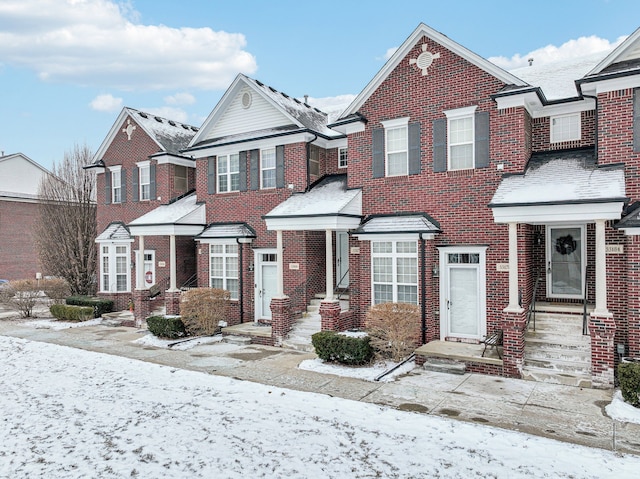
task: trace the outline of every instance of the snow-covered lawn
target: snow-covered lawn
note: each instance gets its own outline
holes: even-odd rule
[[[640,457],[587,448],[504,430],[320,395],[293,391],[43,343],[0,336],[0,477],[5,478],[201,478],[244,478],[248,477],[291,478],[421,478],[518,477],[627,478],[638,477]]]

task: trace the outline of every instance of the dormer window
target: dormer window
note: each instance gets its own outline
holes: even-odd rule
[[[581,127],[580,114],[578,113],[552,117],[550,119],[550,142],[553,143],[581,140]]]

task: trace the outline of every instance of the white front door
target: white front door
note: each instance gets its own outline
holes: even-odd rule
[[[585,262],[585,230],[584,225],[573,225],[569,226],[547,226],[547,296],[553,298],[571,298],[582,299],[584,295],[585,280],[584,276]]]
[[[348,287],[349,283],[349,240],[348,233],[338,231],[336,234],[336,282],[337,286],[343,288]]]
[[[441,279],[441,339],[455,338],[464,339],[480,339],[486,332],[485,247],[453,247],[440,249],[440,268],[443,273]]]
[[[256,320],[264,319],[271,320],[271,312],[270,305],[272,297],[277,294],[277,258],[275,249],[260,249],[254,252],[255,277],[256,281],[255,286],[255,316]]]

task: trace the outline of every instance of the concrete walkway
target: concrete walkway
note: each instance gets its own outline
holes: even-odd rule
[[[455,375],[426,371],[419,367],[392,382],[373,382],[297,369],[303,359],[315,358],[315,354],[265,346],[220,343],[200,345],[188,350],[176,350],[147,346],[133,343],[147,332],[133,328],[99,325],[58,330],[37,328],[22,321],[0,319],[0,335],[22,338],[126,357],[168,366],[192,370],[296,390],[314,392],[359,401],[378,404],[418,413],[430,414],[493,426],[604,449],[640,454],[640,425],[614,422],[604,413],[604,407],[610,403],[613,391],[588,389],[473,374]]]

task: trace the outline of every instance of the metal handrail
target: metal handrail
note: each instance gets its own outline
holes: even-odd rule
[[[537,330],[536,329],[536,311],[535,311],[537,291],[539,282],[541,278],[537,277],[534,285],[532,297],[529,307],[527,322],[527,329],[533,316],[533,331]]]
[[[340,300],[340,296],[347,290],[349,286],[339,286],[347,275],[349,274],[349,269],[347,269],[347,270],[342,276],[337,283],[335,287],[333,292],[336,299]],[[338,291],[342,291],[339,294]]]
[[[197,286],[197,273],[195,273],[185,281],[183,283],[181,286],[181,289],[188,289]]]

